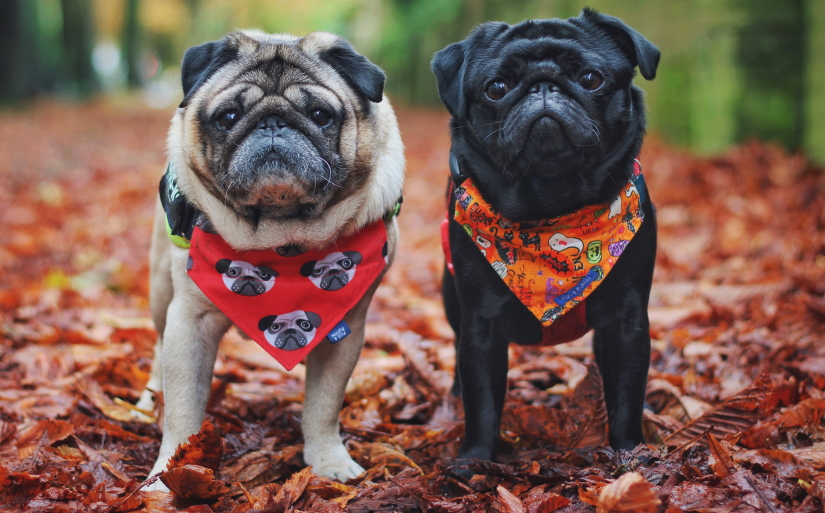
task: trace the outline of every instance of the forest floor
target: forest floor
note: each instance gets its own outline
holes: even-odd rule
[[[346,445],[367,474],[345,485],[314,476],[301,461],[302,364],[290,373],[232,328],[222,341],[205,427],[167,477],[178,495],[139,490],[158,452],[162,418],[136,422],[130,410],[149,376],[155,332],[148,314],[148,247],[169,113],[134,107],[124,100],[102,100],[79,106],[46,102],[0,118],[0,510],[64,512],[150,511],[345,511],[654,512],[822,512],[825,504],[825,178],[823,170],[767,144],[749,143],[714,158],[698,158],[649,138],[640,158],[658,214],[660,243],[650,309],[653,346],[644,425],[648,445],[618,454],[605,445],[606,415],[588,338],[551,348],[511,347],[508,391],[501,435],[506,449],[496,463],[478,462],[469,482],[445,469],[456,454],[463,430],[460,405],[448,396],[454,365],[451,330],[445,321],[438,292],[442,261],[438,226],[443,217],[449,141],[444,112],[398,108],[408,159],[406,195],[399,221],[403,238],[398,256],[379,289],[369,312],[366,347],[350,384],[340,419]]]

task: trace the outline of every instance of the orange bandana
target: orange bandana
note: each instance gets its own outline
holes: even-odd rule
[[[588,206],[560,217],[532,222],[512,222],[504,218],[484,200],[470,178],[454,189],[456,201],[454,218],[466,231],[496,272],[521,302],[547,327],[586,298],[608,274],[629,242],[637,232],[643,220],[642,205],[646,188],[637,162],[634,167],[634,175],[612,203]]]

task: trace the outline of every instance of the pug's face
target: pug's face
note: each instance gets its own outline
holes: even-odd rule
[[[355,275],[357,265],[361,263],[362,259],[362,255],[356,251],[346,251],[344,252],[334,252],[327,255],[322,259],[317,261],[310,261],[303,265],[300,271],[303,276],[307,277],[320,289],[326,291],[334,291],[342,289],[352,280]]]
[[[183,62],[184,110],[180,140],[171,143],[180,145],[184,160],[195,173],[201,185],[240,215],[253,223],[266,219],[309,218],[357,191],[367,178],[371,155],[359,154],[359,139],[372,136],[369,125],[374,113],[373,103],[382,101],[384,74],[340,37],[325,33],[313,33],[303,38],[255,33],[234,33],[221,40],[189,48]]]
[[[509,182],[513,182],[535,174],[562,174],[572,169],[591,168],[626,150],[637,130],[644,131],[644,115],[640,93],[631,83],[636,65],[646,79],[654,78],[659,56],[658,50],[637,32],[615,18],[585,10],[580,17],[567,19],[529,20],[512,26],[497,21],[481,25],[464,41],[451,45],[436,54],[432,66],[437,78],[441,97],[454,119],[453,137],[462,130],[461,136],[484,149],[482,158],[489,160]]]
[[[255,296],[260,295],[268,291],[274,286],[278,273],[272,269],[266,266],[255,266],[247,262],[241,261],[235,261],[227,259],[221,259],[216,264],[216,271],[222,274],[222,278],[225,285],[228,289],[237,294],[245,296]]]
[[[264,332],[264,336],[270,344],[277,348],[290,351],[302,348],[314,339],[317,329],[321,323],[321,318],[317,313],[297,310],[286,314],[266,316],[259,321],[259,329]]]

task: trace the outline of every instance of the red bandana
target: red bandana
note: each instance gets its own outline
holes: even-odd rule
[[[333,344],[351,333],[343,318],[359,301],[387,265],[387,234],[383,219],[371,224],[352,235],[339,239],[331,246],[322,251],[311,251],[299,254],[294,247],[284,247],[271,250],[236,251],[208,228],[208,223],[199,221],[192,234],[187,270],[190,277],[207,297],[244,332],[289,370],[298,363],[326,336]]]

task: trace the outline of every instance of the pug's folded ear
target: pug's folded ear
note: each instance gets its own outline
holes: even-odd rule
[[[258,326],[259,331],[266,331],[272,324],[277,318],[277,315],[269,315],[264,317],[259,321]]]
[[[231,263],[230,259],[223,258],[225,259],[222,259],[217,262],[215,267],[217,272],[221,273],[219,274],[224,274],[229,268]]]
[[[238,54],[237,48],[229,43],[229,36],[221,40],[205,43],[188,49],[184,56],[181,68],[181,77],[184,97],[179,107],[186,107],[193,94],[216,72],[222,67],[236,58]]]
[[[334,45],[324,50],[318,54],[321,60],[332,66],[339,75],[358,93],[373,103],[378,103],[382,101],[385,81],[385,74],[378,66],[372,63],[365,57],[357,53],[348,41],[336,36],[336,41]]]
[[[316,313],[308,311],[305,311],[304,313],[311,324],[314,328],[318,328],[321,324],[321,317]]]
[[[360,252],[356,251],[344,251],[343,254],[351,260],[356,265],[361,263],[362,261],[362,256]]]
[[[585,7],[581,13],[581,18],[596,25],[613,37],[622,49],[628,56],[634,66],[638,66],[640,72],[645,79],[650,80],[655,78],[658,65],[661,55],[659,49],[638,32],[617,18],[603,14]]]
[[[474,49],[476,40],[488,38],[508,28],[509,24],[502,22],[487,22],[476,27],[467,39],[450,45],[436,53],[431,63],[431,68],[437,79],[438,90],[440,98],[454,118],[463,118],[466,105],[464,87],[464,77],[467,65],[466,56],[468,49]]]

